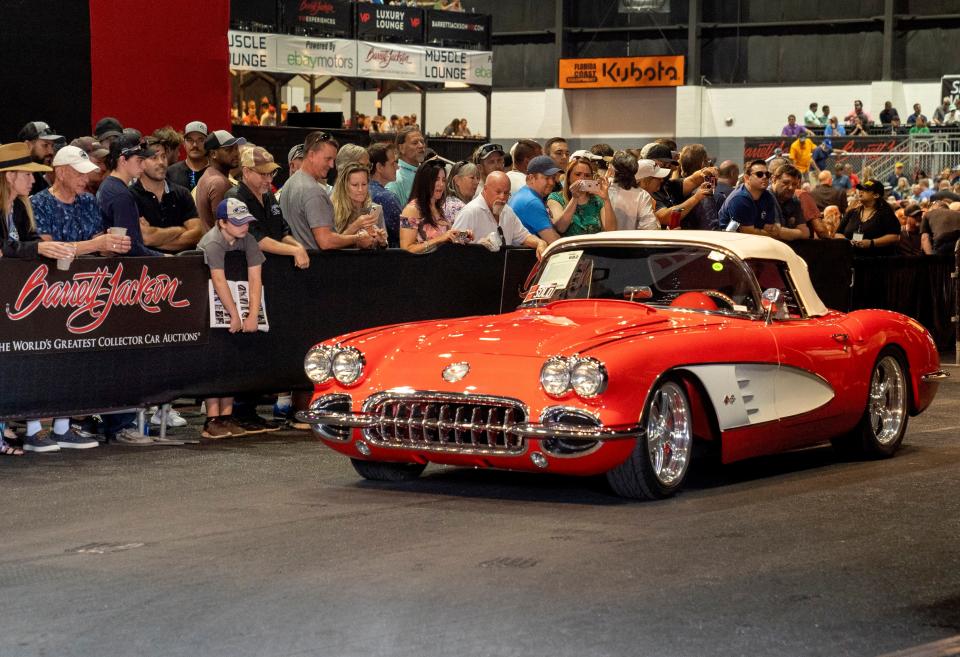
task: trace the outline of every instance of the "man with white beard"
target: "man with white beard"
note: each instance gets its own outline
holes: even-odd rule
[[[498,250],[504,244],[512,246],[524,246],[535,249],[539,258],[547,244],[544,240],[530,233],[522,224],[517,216],[507,204],[511,189],[510,180],[503,171],[494,171],[487,176],[486,183],[481,194],[465,205],[455,220],[454,229],[472,232],[472,243],[482,244],[493,250]]]

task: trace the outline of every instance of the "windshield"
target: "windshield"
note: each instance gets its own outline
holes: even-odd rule
[[[525,296],[523,306],[530,307],[566,299],[625,299],[652,305],[734,313],[755,313],[760,308],[755,280],[742,263],[723,252],[693,245],[649,246],[612,246],[596,245],[584,249],[566,250],[552,254],[541,266]]]

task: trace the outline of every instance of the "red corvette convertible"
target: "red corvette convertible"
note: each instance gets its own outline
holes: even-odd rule
[[[605,474],[615,492],[631,498],[663,498],[682,487],[696,441],[713,441],[725,462],[831,441],[844,452],[869,457],[891,456],[901,445],[909,418],[929,406],[944,374],[932,337],[916,320],[889,311],[863,310],[847,314],[827,309],[813,290],[805,263],[787,245],[766,237],[717,232],[645,231],[605,233],[561,239],[550,247],[531,276],[522,307],[506,314],[405,324],[355,332],[316,345],[305,357],[305,373],[316,385],[311,408],[297,415],[327,446],[350,457],[355,468],[364,478],[395,481],[417,477],[428,463],[586,475]]]

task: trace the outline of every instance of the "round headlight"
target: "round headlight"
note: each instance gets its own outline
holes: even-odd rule
[[[361,352],[355,348],[351,347],[347,347],[339,350],[333,358],[332,367],[333,377],[342,384],[351,384],[358,380],[362,373],[364,362]]]
[[[332,363],[332,348],[325,346],[321,346],[312,348],[305,357],[304,366],[305,373],[310,380],[315,383],[321,383],[329,379],[331,375]]]
[[[559,358],[551,358],[543,365],[540,375],[540,382],[547,394],[554,396],[561,396],[570,390],[570,372],[568,364],[565,359]]]
[[[607,378],[604,366],[598,360],[591,358],[583,358],[577,360],[572,369],[570,375],[571,385],[579,396],[589,398],[600,394],[606,387]]]

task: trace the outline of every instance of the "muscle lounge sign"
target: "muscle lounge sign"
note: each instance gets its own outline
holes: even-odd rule
[[[70,271],[58,271],[50,261],[5,259],[0,265],[0,303],[4,310],[0,323],[0,353],[44,353],[118,349],[205,343],[207,339],[206,270],[198,258],[82,259],[74,261]]]

